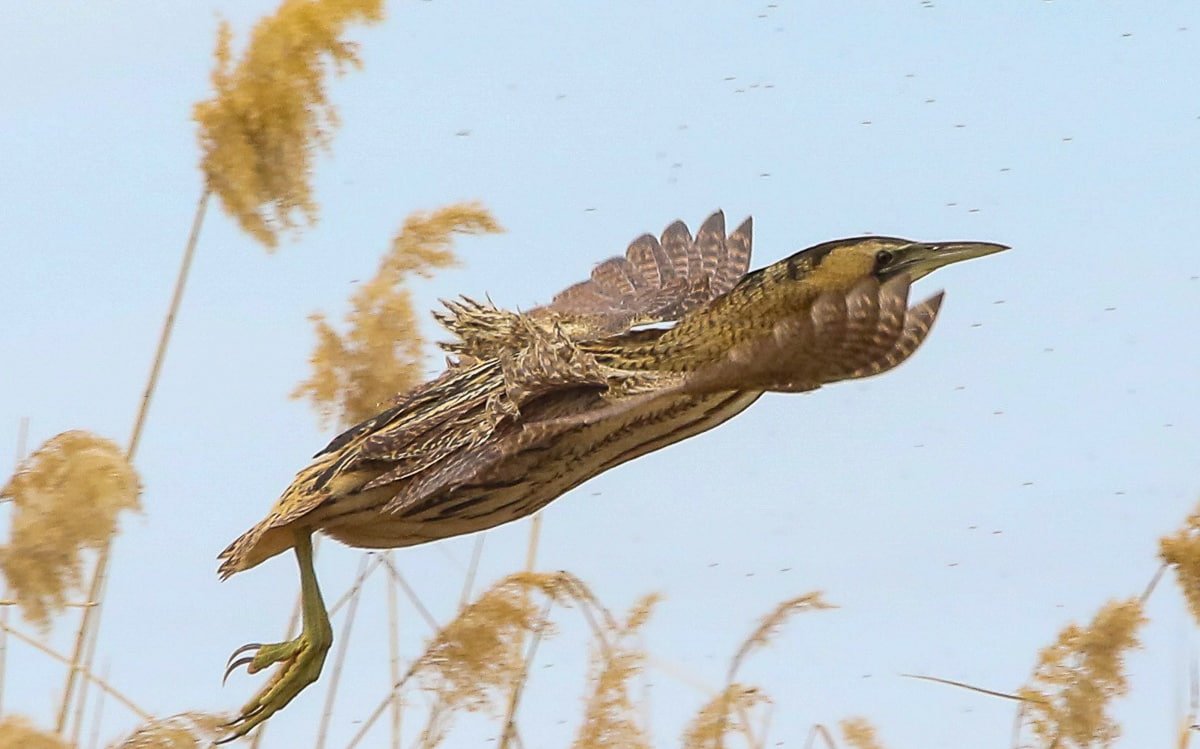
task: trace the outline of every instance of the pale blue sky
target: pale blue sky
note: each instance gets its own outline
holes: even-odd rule
[[[322,223],[269,257],[219,212],[211,213],[137,464],[145,483],[145,516],[129,519],[117,547],[97,663],[117,686],[157,713],[236,708],[260,681],[239,676],[220,688],[223,661],[235,646],[280,635],[296,592],[295,564],[285,556],[223,584],[216,580],[214,554],[263,514],[292,475],[330,436],[289,392],[306,373],[312,310],[338,314],[407,213],[466,198],[483,200],[509,232],[459,243],[464,265],[415,288],[421,307],[460,292],[522,306],[545,300],[638,234],[724,208],[731,222],[754,215],[756,267],[826,239],[872,231],[924,239],[978,239],[1012,244],[1011,253],[943,271],[919,284],[919,294],[948,290],[940,322],[923,351],[891,375],[803,396],[770,396],[723,428],[598,477],[547,509],[539,567],[574,571],[618,611],[649,590],[666,596],[646,634],[648,647],[670,670],[651,669],[652,726],[659,746],[675,745],[684,721],[722,679],[727,658],[760,614],[785,597],[819,588],[841,609],[799,619],[742,673],[774,696],[773,741],[800,747],[810,724],[868,715],[890,747],[1007,747],[1012,704],[897,676],[914,671],[1007,691],[1022,684],[1040,648],[1070,619],[1086,619],[1109,598],[1136,595],[1154,572],[1157,537],[1175,528],[1200,496],[1200,361],[1195,332],[1200,319],[1200,97],[1200,7],[1194,3],[924,2],[780,3],[392,2],[386,23],[358,34],[366,68],[331,85],[344,125],[315,173]],[[206,93],[217,15],[244,31],[274,2],[132,2],[7,4],[0,58],[0,293],[9,315],[1,330],[0,454],[13,454],[19,418],[30,416],[32,444],[77,427],[126,441],[200,183],[190,105]],[[1118,705],[1128,747],[1167,746],[1186,693],[1192,628],[1170,580],[1151,600],[1145,650],[1132,657],[1133,696]],[[567,611],[558,638],[542,647],[520,725],[528,748],[567,746],[581,711],[583,626]],[[340,746],[383,694],[387,679],[384,598],[378,582],[361,608],[330,746]],[[456,601],[473,540],[459,539],[399,554],[404,574],[443,621]],[[62,668],[13,642],[4,707],[48,721]],[[305,746],[325,697],[316,687],[272,721],[267,746]],[[528,523],[493,531],[485,544],[481,584],[521,565]],[[347,587],[360,554],[325,543],[318,568],[330,599]],[[100,735],[109,740],[134,722],[110,700]],[[405,652],[415,655],[428,630],[407,610]],[[449,746],[477,746],[484,724],[468,721]],[[68,649],[69,616],[52,639]]]

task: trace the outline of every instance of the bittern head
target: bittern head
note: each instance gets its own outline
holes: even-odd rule
[[[914,281],[946,265],[985,256],[1009,249],[1006,245],[986,242],[968,241],[933,242],[915,242],[903,239],[886,238],[887,246],[882,246],[874,251],[875,273],[882,281],[904,272]]]
[[[803,275],[802,267],[816,277],[841,278],[850,281],[871,273],[883,282],[904,272],[914,281],[946,265],[992,254],[1008,249],[1007,245],[973,241],[921,242],[895,237],[868,236],[829,242],[807,249],[788,259],[789,268],[799,271],[793,277]]]

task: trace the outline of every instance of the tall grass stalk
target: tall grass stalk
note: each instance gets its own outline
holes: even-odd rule
[[[520,698],[529,675],[530,669],[530,659],[535,654],[541,638],[540,628],[532,637],[527,656],[518,679],[514,683],[508,701],[504,718],[504,726],[499,745],[501,749],[506,749],[511,738],[515,721],[515,714],[520,702]],[[525,571],[532,573],[535,567],[540,538],[540,533],[542,522],[543,513],[536,513],[531,520],[530,532],[526,548]],[[546,612],[543,612],[544,621]]]
[[[816,749],[816,742],[819,737],[822,741],[827,749],[838,749],[837,745],[828,729],[823,725],[818,723],[813,725],[810,730],[806,739],[803,749]]]
[[[500,749],[508,749],[510,742],[515,740],[520,744],[515,725],[516,715],[532,663],[535,657],[545,629],[549,612],[554,600],[548,598],[544,604],[540,616],[541,624],[531,636],[522,666],[522,671],[513,688],[506,711],[504,726],[499,743]]]
[[[105,703],[105,693],[101,690],[97,698],[97,705],[93,717],[88,745],[92,749],[99,747],[99,735],[104,713]],[[73,743],[79,747],[78,735],[80,722],[77,716],[76,731],[76,735],[73,739]],[[106,663],[102,676],[103,678],[108,679],[110,672],[110,664]]]
[[[189,275],[211,192],[207,187],[198,200],[167,314],[164,321],[148,378],[135,419],[126,455],[131,464],[134,460],[161,371]],[[94,651],[94,639],[97,635],[111,550],[111,539],[100,551],[89,583],[87,600],[96,604],[85,609],[76,634],[73,652],[58,712],[55,732],[61,736],[66,730],[69,710],[80,674],[90,670]]]
[[[374,555],[367,552],[361,556],[359,568],[354,585],[350,588],[345,621],[336,653],[325,703],[314,749],[323,749],[326,743],[342,672],[348,650],[348,646],[364,584],[368,574],[367,568]],[[374,567],[378,566],[377,560]]]
[[[7,652],[7,640],[9,616],[7,601],[0,601],[0,715],[4,715],[3,702],[6,678]],[[19,422],[18,427],[16,445],[15,465],[19,465],[24,458],[27,448],[29,417],[22,417]],[[4,589],[4,599],[8,598],[7,580]]]
[[[400,677],[399,607],[395,581],[388,575],[385,579],[387,606],[389,659],[389,671],[392,684],[398,683]],[[401,741],[403,706],[402,692],[395,690],[392,694],[391,709],[391,749],[400,749]],[[473,562],[477,564],[482,536],[476,542],[476,554],[473,554]],[[384,553],[390,566],[393,552],[390,550]]]
[[[104,691],[140,718],[149,721],[152,717],[149,712],[139,706],[128,697],[119,691],[104,679],[87,670],[82,670],[81,677],[91,682]],[[71,661],[68,657],[51,648],[35,638],[25,634],[9,625],[3,625],[4,632],[49,657],[65,665],[70,665]]]
[[[458,606],[460,611],[466,606],[470,599],[474,586],[477,575],[486,536],[486,533],[481,533],[476,536],[473,546],[471,558],[466,572]]]

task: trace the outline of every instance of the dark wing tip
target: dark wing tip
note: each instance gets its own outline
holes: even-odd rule
[[[665,227],[661,235],[664,239],[669,236],[682,234],[690,238],[690,231],[684,221],[680,220],[675,220]]]
[[[725,236],[725,216],[723,210],[719,209],[712,214],[704,221],[699,230],[698,234],[706,233],[710,232],[719,234],[723,239]]]

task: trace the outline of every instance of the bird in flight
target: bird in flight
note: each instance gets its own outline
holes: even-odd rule
[[[909,307],[910,284],[940,267],[1008,249],[1003,245],[983,242],[923,242],[871,235],[822,243],[750,273],[751,219],[726,236],[724,214],[717,212],[693,236],[681,221],[669,225],[658,239],[648,233],[632,241],[624,255],[597,264],[589,279],[565,289],[546,305],[522,314],[461,298],[434,315],[453,336],[444,373],[396,397],[380,413],[340,434],[301,471],[264,518],[220,554],[222,578],[251,568],[288,549],[294,550],[300,569],[303,629],[298,638],[277,644],[250,644],[234,652],[225,676],[244,664],[252,674],[277,664],[275,673],[229,725],[225,741],[244,735],[276,713],[318,677],[334,636],[313,568],[311,535],[318,530],[353,547],[404,547],[480,531],[529,516],[569,490],[615,466],[717,426],[750,406],[765,392],[807,392],[835,382],[872,376],[896,367],[921,346],[939,312],[941,292]]]

